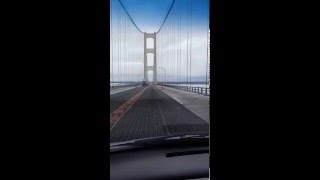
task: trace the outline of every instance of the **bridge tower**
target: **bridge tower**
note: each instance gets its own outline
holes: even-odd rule
[[[148,80],[148,70],[152,70],[153,72],[153,84],[157,84],[157,68],[156,51],[156,33],[144,33],[144,79],[147,80]],[[154,59],[153,66],[148,66],[147,54],[149,53],[152,53],[154,56],[153,61]],[[147,48],[147,40],[148,38],[152,38],[153,40],[153,48]]]

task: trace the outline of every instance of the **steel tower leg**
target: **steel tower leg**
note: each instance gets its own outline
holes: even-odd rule
[[[156,52],[156,34],[154,33],[144,33],[144,80],[148,80],[148,70],[152,70],[153,72],[153,84],[157,84],[157,69]],[[153,53],[154,55],[154,59],[153,66],[148,66],[147,54],[149,53]],[[154,48],[148,49],[147,46],[147,39],[149,38],[153,38],[154,40]]]

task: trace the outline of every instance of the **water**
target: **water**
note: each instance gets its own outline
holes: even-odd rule
[[[110,83],[110,86],[113,86],[126,85],[131,83]]]
[[[192,85],[188,84],[167,84],[169,85],[184,86],[198,87],[207,88],[205,87],[209,88],[209,84],[208,83],[206,87],[206,84],[200,83],[202,84],[190,84]],[[113,86],[126,85],[131,83],[110,83],[110,86]]]
[[[206,84],[167,84],[170,85],[183,86],[199,87],[206,88]],[[207,88],[209,88],[209,84],[207,84]]]

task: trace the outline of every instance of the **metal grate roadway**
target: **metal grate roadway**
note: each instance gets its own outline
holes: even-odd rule
[[[155,86],[149,86],[146,90],[140,97],[129,111],[124,115],[110,132],[110,142],[118,142],[151,137],[176,135],[191,134],[204,134],[209,133],[209,124],[164,93]]]

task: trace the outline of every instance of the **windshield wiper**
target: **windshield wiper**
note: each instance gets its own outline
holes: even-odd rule
[[[115,143],[110,144],[110,147],[125,146],[137,146],[137,147],[141,146],[156,145],[165,143],[176,142],[186,141],[190,140],[203,139],[208,139],[210,135],[206,134],[194,134],[196,135],[190,134],[190,135],[186,135],[170,136],[164,136],[141,139],[130,141],[125,142]]]

